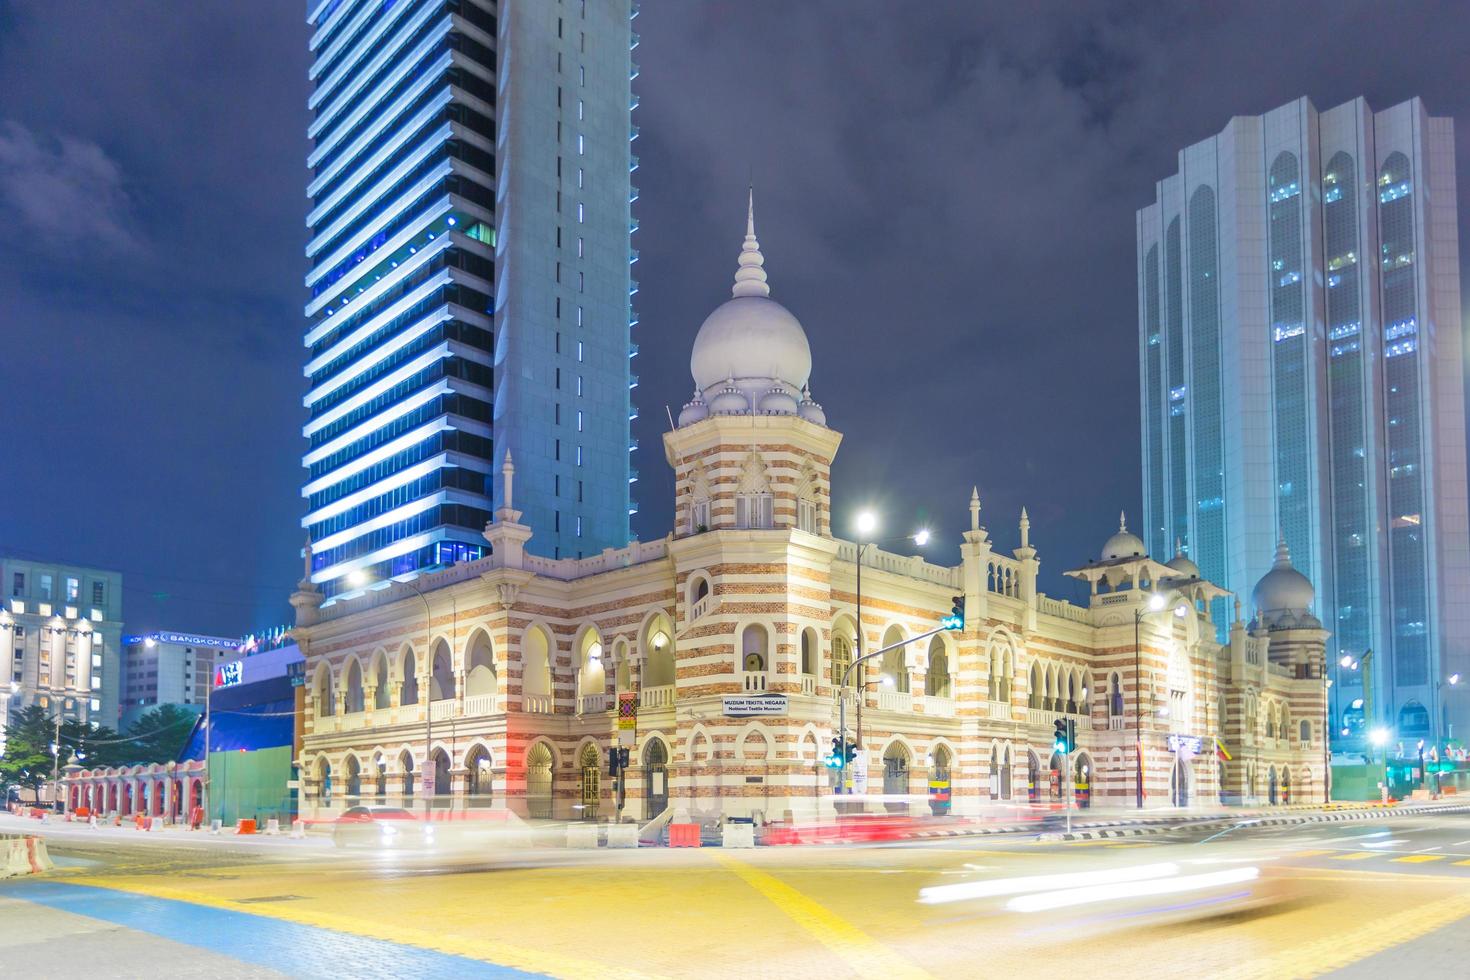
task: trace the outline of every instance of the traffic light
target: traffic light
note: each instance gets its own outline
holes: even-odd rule
[[[608,751],[608,776],[614,776],[618,775],[621,758],[620,750],[616,747],[610,747]]]
[[[1064,754],[1068,751],[1067,732],[1067,722],[1061,718],[1054,721],[1054,751],[1058,753]]]
[[[1066,730],[1067,753],[1074,753],[1077,747],[1076,738],[1076,724],[1075,719],[1069,718],[1065,720]]]
[[[851,763],[856,759],[857,753],[857,746],[855,742],[848,742],[845,747],[845,758],[847,763]]]
[[[825,765],[829,768],[840,768],[842,764],[842,740],[838,737],[834,736],[832,740],[832,746],[828,755],[825,759]]]
[[[952,608],[950,614],[941,618],[941,626],[948,630],[963,630],[965,623],[965,599],[964,595],[952,596]]]
[[[618,748],[619,762],[619,769],[625,771],[629,768],[630,756],[630,750],[627,746]]]

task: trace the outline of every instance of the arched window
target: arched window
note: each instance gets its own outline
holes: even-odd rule
[[[374,704],[374,709],[388,709],[391,705],[391,696],[388,661],[387,657],[380,652],[375,659],[374,675],[375,679]]]
[[[498,684],[492,644],[487,635],[479,631],[471,641],[468,653],[465,681],[465,693],[467,697],[497,694]]]
[[[451,654],[447,644],[441,641],[434,648],[431,677],[430,694],[430,701],[451,700],[455,698],[455,681]]]
[[[401,782],[401,789],[404,800],[408,802],[414,795],[416,782],[414,759],[410,752],[406,750],[399,756],[399,767],[402,775]]]
[[[1303,746],[1310,743],[1312,735],[1310,721],[1304,719],[1300,721],[1298,726],[1299,730],[1298,737]]]
[[[946,698],[952,697],[952,687],[946,648],[942,639],[936,635],[930,639],[927,674],[925,680],[925,694]]]
[[[1042,707],[1042,700],[1044,695],[1042,673],[1039,663],[1033,662],[1030,673],[1030,681],[1028,695],[1028,707],[1032,709],[1038,709]]]
[[[317,762],[318,802],[324,805],[331,803],[332,794],[331,775],[332,777],[331,767],[325,756],[319,756]]]
[[[599,633],[594,629],[589,629],[582,636],[578,653],[578,693],[580,697],[599,696],[605,693],[606,680],[603,659],[603,649]]]
[[[801,652],[801,674],[810,676],[816,674],[816,635],[814,630],[807,628],[802,631],[800,640]]]
[[[345,692],[345,711],[351,713],[359,712],[364,710],[364,695],[362,669],[356,657],[351,657],[347,664]]]
[[[663,614],[659,614],[648,625],[645,638],[645,656],[642,682],[644,687],[672,686],[675,682],[675,647],[672,627]],[[707,589],[702,578],[699,582]]]
[[[1399,713],[1398,733],[1403,738],[1415,738],[1426,737],[1430,734],[1429,715],[1427,709],[1419,702],[1411,700],[1402,707]]]
[[[882,655],[882,680],[885,686],[901,693],[910,693],[910,680],[904,646]],[[898,626],[892,626],[884,634],[882,646],[889,647],[902,641],[904,637],[903,631]]]
[[[832,633],[832,676],[831,681],[834,686],[839,686],[843,684],[844,676],[852,662],[852,646],[849,637],[850,623],[842,622],[834,626]],[[848,682],[855,683],[857,678],[848,678]]]
[[[360,765],[356,757],[349,755],[346,760],[345,766],[346,774],[346,804],[353,807],[359,803],[361,795],[361,780]]]
[[[1108,704],[1110,717],[1121,717],[1124,713],[1124,701],[1120,675],[1115,671],[1109,678]]]
[[[766,672],[769,664],[768,634],[762,625],[752,624],[745,627],[741,635],[741,667],[744,677],[744,689],[750,691],[765,690],[767,686]]]
[[[522,701],[524,710],[550,713],[552,709],[551,653],[549,637],[544,628],[536,627],[525,632],[522,642]]]
[[[528,816],[535,818],[550,818],[552,813],[553,767],[553,756],[546,743],[537,741],[526,753],[526,801]]]
[[[316,681],[316,711],[318,717],[327,717],[335,714],[335,700],[331,670],[327,664],[323,663],[318,667]]]
[[[735,525],[739,528],[771,528],[773,524],[773,499],[765,464],[758,453],[752,449],[743,463],[741,477],[735,501]]]
[[[402,685],[400,699],[400,705],[413,705],[418,703],[419,690],[415,654],[411,648],[405,648],[402,658],[401,671]]]

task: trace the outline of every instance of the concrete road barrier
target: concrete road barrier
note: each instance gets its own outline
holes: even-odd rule
[[[607,830],[606,847],[611,848],[637,848],[639,844],[639,827],[635,824],[609,824]]]
[[[722,828],[722,846],[726,848],[751,848],[755,847],[754,832],[754,826],[750,824],[726,823]]]
[[[566,832],[566,844],[567,848],[588,849],[596,849],[599,845],[599,838],[598,827],[594,824],[583,824],[575,823],[567,825]]]
[[[34,874],[50,870],[54,867],[48,853],[45,839],[34,836],[0,838],[0,878]]]

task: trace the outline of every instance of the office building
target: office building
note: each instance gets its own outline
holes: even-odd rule
[[[1470,671],[1470,543],[1467,539],[1465,426],[1453,120],[1430,116],[1418,98],[1376,113],[1361,98],[1320,113],[1304,97],[1263,115],[1235,117],[1220,133],[1180,151],[1178,172],[1157,183],[1156,200],[1137,215],[1142,435],[1146,545],[1152,554],[1173,554],[1177,541],[1208,578],[1240,594],[1266,570],[1280,535],[1294,564],[1318,584],[1315,614],[1333,635],[1334,684],[1334,737],[1347,746],[1376,726],[1400,740],[1448,738],[1451,724],[1470,722],[1455,672]],[[1371,669],[1371,689],[1363,690],[1364,666]]]
[[[633,4],[628,0],[529,2],[522,0],[410,0],[388,3],[323,0],[311,6],[310,197],[306,319],[305,525],[312,548],[312,578],[331,600],[351,571],[379,581],[482,556],[482,532],[494,508],[491,466],[513,453],[538,531],[532,550],[551,558],[593,554],[626,541],[630,508],[631,294],[632,168]]]
[[[196,711],[202,710],[212,675],[218,665],[239,657],[240,640],[174,631],[158,631],[145,635],[127,636],[124,641],[124,673],[121,723],[125,727],[161,704],[172,704]]]
[[[5,590],[0,615],[0,725],[12,710],[36,704],[65,718],[113,726],[117,725],[122,625],[122,576],[119,572],[0,555],[0,584]]]

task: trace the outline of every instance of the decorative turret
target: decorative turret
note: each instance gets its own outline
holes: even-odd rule
[[[1252,593],[1252,602],[1256,623],[1267,628],[1320,628],[1320,623],[1312,612],[1316,592],[1308,578],[1292,566],[1289,550],[1283,536],[1278,542],[1275,560],[1271,569],[1257,583]]]

